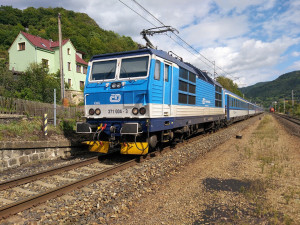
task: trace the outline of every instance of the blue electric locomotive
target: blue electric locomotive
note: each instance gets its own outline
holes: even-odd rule
[[[97,55],[90,60],[85,85],[84,94],[86,123],[77,123],[77,133],[93,133],[93,140],[88,142],[91,151],[106,153],[110,151],[118,150],[123,154],[147,154],[150,148],[154,148],[160,143],[180,140],[194,133],[220,127],[227,123],[230,109],[225,108],[225,93],[229,96],[219,83],[210,78],[206,73],[191,65],[163,51],[147,48],[134,51]]]

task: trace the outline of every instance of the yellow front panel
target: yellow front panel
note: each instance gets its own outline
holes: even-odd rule
[[[109,148],[109,142],[107,141],[86,141],[88,142],[84,142],[84,143],[89,145],[89,151],[93,152],[106,153],[108,152]]]
[[[146,142],[129,142],[125,143],[121,143],[121,149],[120,153],[123,154],[141,155],[144,155],[148,153],[148,143]]]

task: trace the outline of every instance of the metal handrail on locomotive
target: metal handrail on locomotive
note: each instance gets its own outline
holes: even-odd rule
[[[90,145],[90,151],[105,153],[118,150],[122,154],[131,154],[142,155],[146,154],[160,144],[166,142],[176,143],[198,132],[203,132],[225,126],[232,122],[247,118],[262,112],[261,108],[226,90],[206,73],[192,65],[172,56],[164,51],[148,48],[138,50],[93,56],[89,62],[84,91],[85,114],[86,122],[77,124],[77,133],[91,133],[91,140],[85,143]]]

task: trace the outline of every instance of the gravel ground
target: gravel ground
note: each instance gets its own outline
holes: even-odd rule
[[[0,221],[4,224],[10,224],[14,223],[25,224],[36,222],[43,224],[50,224],[58,222],[64,224],[96,224],[107,223],[126,224],[126,220],[131,218],[132,208],[141,201],[146,196],[152,195],[159,191],[169,180],[190,164],[201,158],[205,157],[206,153],[236,135],[249,126],[258,122],[259,117],[255,117],[248,120],[235,124],[228,128],[205,137],[201,137],[197,140],[175,149],[136,166],[120,172],[113,176],[92,184],[82,189],[71,192],[68,196],[60,197],[49,201],[45,204],[18,214],[4,221]],[[188,205],[189,201],[184,203]],[[149,222],[145,221],[143,222],[149,224]],[[191,223],[191,220],[186,221]]]
[[[2,182],[14,179],[25,176],[26,175],[32,174],[47,170],[52,168],[59,167],[66,165],[68,165],[96,156],[95,154],[86,154],[88,155],[74,157],[74,158],[62,159],[50,160],[48,161],[44,160],[39,162],[35,162],[31,164],[29,164],[23,165],[19,167],[6,170],[0,173],[0,182]]]

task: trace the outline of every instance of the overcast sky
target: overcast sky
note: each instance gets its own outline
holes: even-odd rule
[[[184,60],[212,73],[214,72],[213,65],[204,58],[216,63],[216,72],[220,75],[226,75],[237,82],[241,88],[259,82],[272,80],[284,73],[300,69],[300,0],[135,0],[166,25],[170,25],[179,31],[179,36],[205,57],[198,55],[191,49],[186,46],[184,48],[179,45],[185,45],[172,33],[171,38],[166,35],[156,35],[149,38],[161,50],[172,51],[181,56]],[[1,5],[9,5],[15,8],[24,9],[28,7],[61,7],[78,12],[84,12],[96,21],[101,28],[114,31],[122,35],[130,36],[139,43],[145,44],[140,35],[141,30],[162,25],[148,14],[132,0],[91,0],[87,1],[77,0],[1,0]],[[127,7],[123,3],[135,10],[140,16]]]

